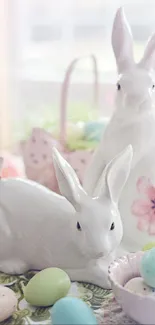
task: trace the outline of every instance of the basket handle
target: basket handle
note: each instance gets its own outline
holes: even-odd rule
[[[84,58],[84,57],[80,58],[77,58],[72,61],[68,67],[66,72],[62,86],[61,96],[60,107],[60,131],[59,140],[62,146],[65,147],[66,145],[66,123],[67,105],[68,91],[69,89],[70,81],[72,73],[74,70],[76,65],[80,60]],[[98,103],[98,91],[99,87],[98,76],[98,70],[96,57],[93,55],[88,56],[92,61],[93,66],[94,82],[94,90],[93,107],[97,107]]]

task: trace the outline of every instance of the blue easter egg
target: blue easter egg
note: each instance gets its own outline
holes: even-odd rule
[[[51,311],[52,323],[54,325],[96,325],[98,324],[95,316],[91,308],[85,303],[80,299],[76,298],[69,297],[65,297],[56,302]]]
[[[141,261],[140,270],[141,275],[143,278],[146,284],[150,286],[151,287],[155,288],[155,248],[151,248],[153,249],[148,250],[143,256]]]
[[[100,141],[103,131],[105,127],[104,123],[103,122],[99,122],[95,121],[97,122],[93,121],[95,122],[87,122],[85,125],[84,130],[84,134],[87,139],[93,141]]]

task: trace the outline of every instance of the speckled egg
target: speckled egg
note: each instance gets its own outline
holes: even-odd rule
[[[53,305],[57,300],[61,298],[66,296],[70,288],[71,284],[71,282],[68,275],[62,270],[58,268],[48,268],[46,269],[41,271],[34,276],[29,282],[25,289],[24,294],[26,301],[32,305],[45,307]]]
[[[145,252],[142,258],[140,268],[140,273],[143,278],[145,282],[145,283],[154,288],[155,288],[155,248],[152,248],[152,249]]]
[[[0,322],[1,322],[7,319],[11,316],[12,316],[15,311],[16,311],[17,307],[17,298],[14,292],[10,289],[6,287],[2,286],[0,286]]]
[[[91,308],[84,302],[80,299],[71,297],[65,297],[56,302],[56,303],[53,307],[51,312],[52,322],[53,325],[85,325],[94,325],[98,324],[95,316]]]
[[[143,278],[141,277],[135,277],[137,278],[133,278],[126,283],[124,287],[127,290],[133,293],[143,295],[148,295],[153,294],[153,295],[155,294],[154,289],[150,287],[145,283]]]

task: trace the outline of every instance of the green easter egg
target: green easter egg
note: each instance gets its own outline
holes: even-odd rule
[[[36,306],[40,306],[45,307],[53,305],[56,301],[63,297],[67,295],[71,285],[70,279],[68,275],[62,270],[58,268],[48,268],[44,270],[43,270],[38,273],[31,279],[26,287],[24,292],[25,300],[30,304]]]
[[[155,242],[151,242],[147,244],[141,249],[144,251],[150,250],[151,249],[155,247]]]

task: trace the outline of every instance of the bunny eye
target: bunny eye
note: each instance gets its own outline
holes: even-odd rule
[[[155,84],[153,84],[152,87],[153,90],[155,88]]]
[[[119,91],[121,88],[121,86],[118,82],[117,84],[117,90]]]
[[[115,226],[115,225],[114,221],[111,225],[110,230],[114,230]]]
[[[79,222],[77,222],[77,228],[80,232],[82,230]]]

